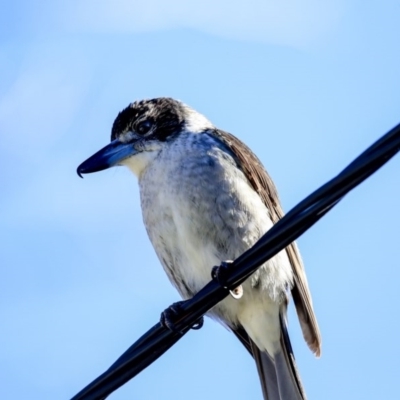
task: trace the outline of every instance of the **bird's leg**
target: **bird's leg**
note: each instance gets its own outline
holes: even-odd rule
[[[232,261],[224,261],[218,266],[214,266],[212,269],[211,273],[212,279],[217,281],[219,285],[227,289],[226,283],[229,276],[229,268],[232,263]]]
[[[226,285],[228,277],[229,277],[229,269],[232,263],[232,261],[224,261],[218,266],[214,266],[211,273],[212,279],[216,280],[219,284],[221,286],[225,288],[226,289],[228,289]],[[243,295],[243,289],[242,285],[241,285],[231,290],[229,290],[232,297],[236,299],[240,299]]]
[[[161,313],[160,323],[163,327],[176,333],[182,334],[183,332],[177,328],[176,324],[177,320],[179,320],[182,313],[182,305],[185,301],[181,301],[174,303],[169,307]],[[194,323],[191,329],[198,330],[203,326],[204,322],[204,318],[202,316],[198,321]]]

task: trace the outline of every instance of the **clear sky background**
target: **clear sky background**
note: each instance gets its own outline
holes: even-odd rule
[[[3,399],[68,399],[105,370],[132,343],[157,321],[162,310],[179,298],[165,276],[143,229],[136,178],[127,170],[116,168],[79,179],[74,170],[82,161],[109,142],[111,125],[118,112],[134,100],[162,96],[176,97],[203,113],[219,127],[234,133],[254,149],[274,179],[286,211],[341,170],[364,149],[400,121],[400,6],[398,1],[310,0],[185,1],[181,0],[47,1],[3,1],[0,17],[0,361],[1,391]],[[400,243],[399,180],[400,156],[396,157],[348,196],[298,241],[304,258],[323,339],[322,358],[315,359],[304,343],[293,311],[290,315],[290,330],[295,353],[309,399],[398,399],[400,345],[398,340],[399,320]],[[157,362],[110,397],[114,399],[261,399],[261,392],[254,363],[236,339],[223,328],[207,318],[203,330],[191,332]]]

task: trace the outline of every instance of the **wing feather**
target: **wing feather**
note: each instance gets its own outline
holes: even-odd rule
[[[230,133],[216,129],[214,133],[232,152],[237,158],[238,165],[241,169],[254,189],[259,195],[269,211],[271,218],[274,224],[283,217],[284,213],[281,206],[275,185],[260,161],[254,153],[242,142]],[[292,290],[292,295],[303,334],[305,340],[309,347],[316,356],[320,356],[321,352],[321,338],[319,329],[315,314],[313,309],[312,300],[308,285],[302,260],[295,241],[285,248],[293,270],[294,278],[294,284]]]

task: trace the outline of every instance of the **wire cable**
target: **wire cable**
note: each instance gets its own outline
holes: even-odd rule
[[[183,333],[177,333],[166,329],[159,322],[155,325],[138,340],[106,371],[70,400],[103,400],[110,394],[138,374],[163,354],[172,346],[212,307],[229,295],[229,290],[238,286],[246,280],[255,270],[290,244],[312,226],[338,203],[347,193],[366,179],[393,157],[400,149],[400,123],[368,148],[339,174],[307,197],[296,206],[279,221],[248,250],[230,264],[225,288],[219,285],[216,280],[212,280],[192,298],[182,303],[182,311],[175,325]]]

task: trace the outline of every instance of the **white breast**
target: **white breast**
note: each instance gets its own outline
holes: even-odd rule
[[[148,234],[158,256],[169,278],[184,298],[190,297],[211,280],[211,268],[224,260],[235,259],[256,242],[272,225],[268,211],[258,195],[249,184],[244,175],[236,166],[231,156],[224,151],[216,140],[206,135],[182,134],[177,140],[164,146],[162,150],[141,175],[139,179],[143,216]],[[242,302],[228,298],[215,311],[219,318],[232,321],[237,320],[246,302],[255,301],[265,308],[265,303],[275,302],[286,292],[292,281],[292,272],[286,253],[280,253],[255,274],[244,286],[246,296]]]

